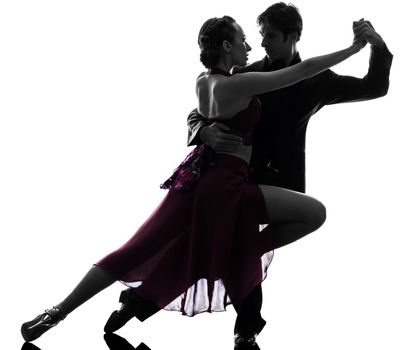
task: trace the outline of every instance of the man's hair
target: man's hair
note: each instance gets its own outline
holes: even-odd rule
[[[301,16],[297,7],[292,4],[287,4],[283,2],[279,2],[272,5],[268,8],[261,14],[258,16],[257,21],[258,25],[263,25],[261,24],[267,23],[281,30],[284,34],[284,40],[286,40],[288,34],[297,32],[299,41],[301,35],[303,24]]]
[[[217,64],[220,58],[221,47],[222,43],[226,40],[233,43],[236,30],[233,25],[235,21],[231,16],[224,16],[220,18],[215,17],[208,19],[202,26],[199,32],[198,39],[198,43],[201,51],[200,54],[200,60],[206,68],[212,68]]]

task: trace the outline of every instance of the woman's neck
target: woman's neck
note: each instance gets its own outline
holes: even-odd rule
[[[234,66],[229,63],[231,62],[224,62],[224,60],[220,60],[215,66],[215,68],[217,68],[226,72],[230,73],[230,72],[232,68]]]

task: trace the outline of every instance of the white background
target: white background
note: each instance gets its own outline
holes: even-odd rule
[[[80,1],[3,1],[0,6],[0,261],[1,274],[0,329],[3,350],[21,348],[20,324],[62,300],[92,264],[127,240],[152,211],[166,192],[157,187],[188,153],[186,117],[196,104],[194,79],[203,68],[198,58],[197,35],[202,22],[213,16],[231,15],[242,25],[252,48],[250,62],[264,57],[255,17],[273,3],[269,1]],[[394,56],[389,94],[384,98],[366,102],[325,107],[309,124],[307,142],[307,192],[324,202],[328,209],[328,221],[319,231],[290,246],[278,250],[264,286],[263,314],[269,323],[258,339],[261,349],[338,349],[413,349],[414,306],[412,216],[413,177],[412,98],[412,19],[407,2],[296,0],[304,21],[304,31],[298,46],[302,59],[344,48],[352,42],[352,21],[363,17],[368,18],[387,43]],[[233,307],[228,312],[187,318],[175,313],[161,312],[143,324],[134,320],[118,332],[136,346],[143,340],[152,350],[171,349],[232,349]],[[106,349],[102,330],[108,316],[118,306],[117,299],[122,286],[117,283],[71,314],[64,322],[34,343],[43,350]],[[367,49],[335,68],[335,72],[362,77],[367,72],[369,53]]]

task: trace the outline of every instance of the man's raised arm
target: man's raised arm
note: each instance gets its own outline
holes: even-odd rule
[[[368,72],[362,79],[349,76],[341,76],[329,70],[326,74],[326,79],[324,99],[324,104],[331,104],[345,102],[352,102],[366,100],[381,97],[387,94],[389,85],[389,77],[393,56],[388,49],[385,43],[381,37],[375,30],[369,21],[354,22],[354,28],[355,38],[362,38],[371,44],[371,53]]]

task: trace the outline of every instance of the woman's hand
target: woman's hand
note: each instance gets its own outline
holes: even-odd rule
[[[355,45],[360,50],[366,46],[368,42],[367,37],[367,30],[371,28],[373,29],[369,22],[364,20],[364,18],[363,18],[358,21],[354,21],[353,24],[353,28],[354,36],[353,45]]]

